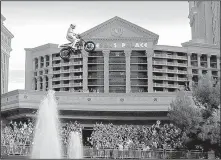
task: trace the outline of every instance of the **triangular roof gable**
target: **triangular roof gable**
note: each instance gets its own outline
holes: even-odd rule
[[[100,35],[98,34],[106,29],[107,31],[108,26],[113,25],[117,25],[117,24],[124,27],[127,27],[127,30],[130,30],[131,32],[138,33],[141,39],[142,38],[152,39],[155,45],[158,41],[159,37],[160,36],[156,34],[141,27],[135,24],[123,19],[119,17],[116,16],[112,18],[90,29],[82,33],[81,36],[85,38],[92,38],[97,36],[95,35]]]

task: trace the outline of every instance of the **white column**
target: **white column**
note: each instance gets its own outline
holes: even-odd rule
[[[37,89],[39,92],[40,88],[40,76],[38,76],[37,79]]]
[[[192,74],[192,70],[191,61],[191,57],[192,53],[190,52],[187,53],[188,59],[188,66],[187,73],[188,71],[187,78],[189,83],[189,87],[191,91],[192,89],[192,76],[193,78]]]
[[[130,62],[131,50],[125,50],[124,53],[125,51],[126,61],[126,93],[130,93],[131,91],[131,87],[130,72]]]
[[[207,72],[209,77],[211,77],[212,73],[211,72],[210,60],[211,56],[210,54],[207,54]]]
[[[44,66],[43,66],[45,69],[46,65],[46,55],[42,58],[44,58]]]
[[[84,51],[82,51],[83,61],[83,92],[88,92],[88,52]]]
[[[150,49],[146,50],[146,51],[148,66],[148,92],[153,92],[153,73],[152,68],[153,70],[152,60],[152,56],[154,52],[153,49]]]
[[[110,50],[103,50],[102,53],[103,51],[104,59],[104,93],[109,93],[109,56]]]
[[[44,76],[42,76],[43,82],[43,89],[41,90],[46,91],[46,77]]]
[[[220,78],[220,55],[215,56],[217,57],[217,63],[218,75]]]
[[[197,53],[197,57],[198,65],[198,75],[201,76],[202,74],[201,63],[201,59],[200,61],[201,54],[199,53]]]
[[[53,75],[51,74],[49,74],[48,77],[48,89],[52,90],[53,89],[52,86],[52,79]]]
[[[42,57],[38,57],[38,69],[40,69],[40,64],[41,60],[40,62],[41,58]]]

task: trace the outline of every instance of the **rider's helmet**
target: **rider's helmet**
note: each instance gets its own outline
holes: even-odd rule
[[[76,25],[75,24],[71,24],[71,27],[76,27]]]

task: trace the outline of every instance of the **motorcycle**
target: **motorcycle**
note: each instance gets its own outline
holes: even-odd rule
[[[74,49],[71,45],[73,44],[71,43],[64,44],[59,46],[59,48],[63,48],[60,51],[60,57],[65,60],[68,60],[70,58],[71,54],[73,54],[79,52],[81,53],[82,48],[83,49],[88,52],[92,52],[94,51],[96,46],[94,42],[90,41],[87,41],[87,42],[82,39],[80,35],[77,35],[77,37],[79,40],[75,45],[75,47],[78,49]]]

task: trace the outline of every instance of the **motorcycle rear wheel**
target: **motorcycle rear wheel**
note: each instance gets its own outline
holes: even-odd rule
[[[70,57],[72,51],[71,50],[69,47],[65,47],[67,48],[62,48],[60,51],[60,57],[65,60],[68,60]]]

